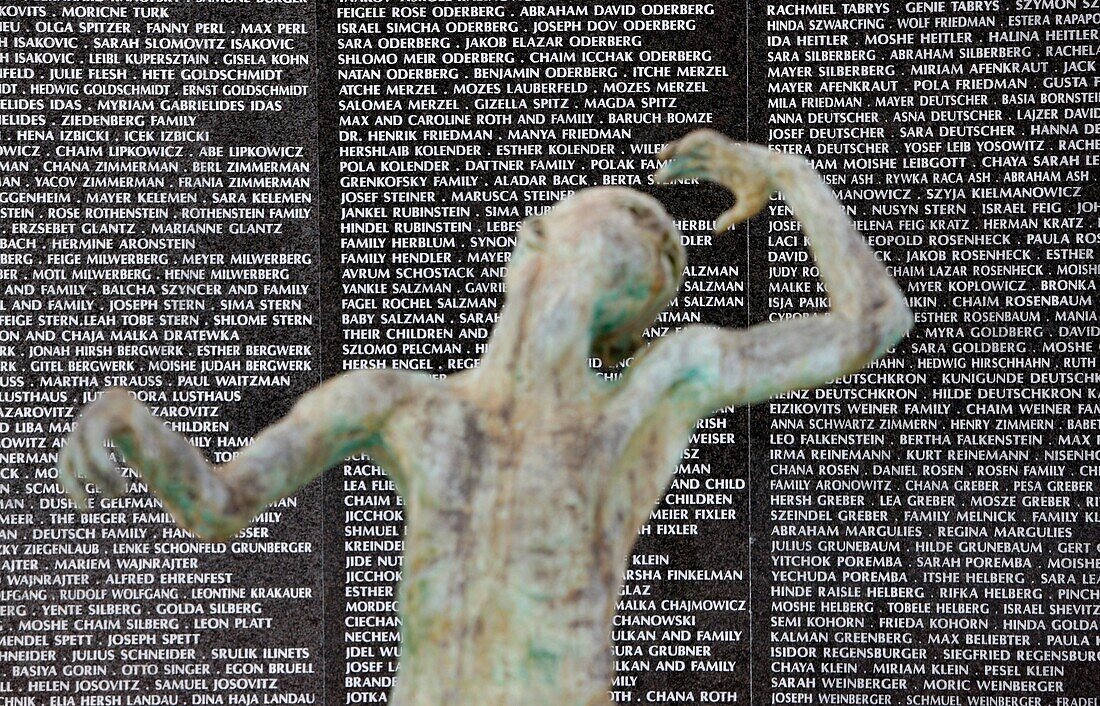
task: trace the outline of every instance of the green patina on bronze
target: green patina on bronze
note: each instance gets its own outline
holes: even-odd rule
[[[677,291],[685,261],[674,223],[654,199],[622,188],[598,188],[577,192],[545,215],[523,223],[506,277],[507,299],[479,367],[443,379],[389,370],[355,371],[333,378],[301,398],[285,418],[261,433],[228,464],[212,469],[201,454],[124,390],[109,390],[85,409],[59,460],[59,481],[79,508],[87,504],[86,478],[110,494],[126,490],[103,445],[112,441],[181,525],[201,537],[217,541],[234,535],[269,504],[286,496],[350,454],[365,452],[388,473],[405,499],[407,528],[401,595],[403,655],[390,703],[401,706],[607,706],[614,669],[609,634],[627,556],[640,529],[671,478],[698,419],[731,405],[756,402],[785,391],[813,387],[857,370],[898,342],[910,326],[909,310],[895,284],[853,228],[843,208],[804,160],[699,131],[665,148],[657,180],[698,179],[722,183],[736,195],[736,205],[717,220],[720,232],[758,212],[778,188],[801,223],[832,300],[830,313],[735,330],[693,325],[643,347],[640,335]],[[623,378],[610,382],[592,374],[586,363],[594,353],[609,361],[635,357]]]

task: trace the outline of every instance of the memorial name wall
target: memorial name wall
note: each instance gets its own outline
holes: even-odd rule
[[[827,311],[828,299],[796,222],[779,194],[746,226],[715,236],[711,224],[731,198],[715,185],[653,186],[659,147],[699,126],[804,156],[822,175],[908,296],[916,327],[886,358],[827,387],[712,416],[699,424],[666,495],[639,534],[611,630],[617,673],[608,695],[613,703],[880,704],[915,706],[1099,706],[1100,695],[1100,386],[1096,370],[1100,138],[1099,15],[1087,0],[843,3],[397,1],[234,2],[0,1],[0,706],[164,706],[385,703],[400,653],[397,599],[403,544],[403,504],[384,472],[366,457],[353,458],[265,512],[231,541],[205,544],[179,529],[129,470],[129,496],[110,500],[91,490],[91,511],[81,515],[57,488],[56,455],[80,408],[109,386],[124,386],[220,464],[321,380],[353,369],[392,368],[445,377],[476,366],[504,299],[503,276],[519,223],[579,189],[608,184],[646,190],[667,204],[690,257],[679,294],[645,333],[652,339],[697,323],[738,327]],[[625,371],[592,361],[593,374],[614,380]]]

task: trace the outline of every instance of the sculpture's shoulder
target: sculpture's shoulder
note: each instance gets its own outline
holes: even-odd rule
[[[720,337],[731,334],[715,327],[693,326],[656,340],[637,356],[615,387],[615,392],[607,404],[609,415],[633,431],[654,418],[668,424],[681,421],[692,424],[716,410],[711,401],[727,386],[722,363],[722,358],[733,359],[732,355],[724,353]]]
[[[415,392],[406,396],[400,405],[395,408],[385,424],[385,436],[390,437],[406,437],[423,442],[430,442],[440,435],[450,437],[467,425],[469,420],[481,414],[476,399],[469,395],[460,375],[444,378],[436,378],[425,375],[416,375],[415,380],[410,386]]]
[[[374,455],[387,471],[399,466],[402,474],[423,479],[438,478],[477,463],[484,455],[482,448],[490,444],[483,432],[487,411],[478,396],[470,392],[467,376],[463,372],[444,379],[425,376],[414,395],[409,395],[387,418],[381,430],[380,439],[382,446]]]

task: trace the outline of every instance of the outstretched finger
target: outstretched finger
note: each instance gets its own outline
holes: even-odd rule
[[[714,234],[721,235],[735,227],[742,219],[739,214],[739,210],[736,206],[723,212],[716,220],[714,227]]]
[[[760,211],[766,203],[767,199],[752,198],[741,195],[733,207],[720,214],[715,223],[714,232],[719,235],[731,229],[740,223],[750,218]]]
[[[704,178],[705,166],[699,160],[688,157],[676,157],[660,168],[654,174],[654,182],[665,184],[684,180]]]

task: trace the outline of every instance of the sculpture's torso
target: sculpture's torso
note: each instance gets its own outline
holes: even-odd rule
[[[416,464],[415,485],[401,489],[406,505],[407,530],[401,590],[402,656],[392,702],[401,706],[540,704],[559,706],[609,704],[608,690],[615,671],[609,634],[625,560],[637,531],[655,497],[638,505],[613,482],[632,445],[623,427],[605,422],[605,400],[593,379],[593,395],[569,411],[547,401],[507,400],[496,410],[461,392],[423,401],[395,416],[387,426],[388,446],[381,465]]]

